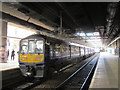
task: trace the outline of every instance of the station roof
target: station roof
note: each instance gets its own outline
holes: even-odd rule
[[[120,12],[118,12],[118,9],[120,9],[120,4],[116,2],[4,2],[3,5],[9,6],[11,9],[15,11],[15,12],[10,12],[10,10],[5,10],[7,9],[3,8],[3,12],[7,14],[7,15],[11,15],[25,21],[24,24],[27,22],[32,26],[39,30],[44,30],[47,32],[53,33],[53,35],[62,35],[66,37],[66,38],[70,38],[72,39],[74,38],[80,40],[84,40],[88,42],[91,41],[95,41],[99,42],[102,41],[102,43],[106,44],[106,45],[110,43],[112,40],[120,35],[120,31],[119,33],[120,27],[119,23],[120,21]],[[18,11],[19,15],[15,13],[16,11],[17,13]]]

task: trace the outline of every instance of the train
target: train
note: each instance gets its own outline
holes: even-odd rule
[[[62,40],[50,37],[38,34],[34,34],[36,35],[31,35],[25,38],[20,40],[20,45],[19,54],[19,66],[21,71],[23,75],[23,76],[28,77],[42,78],[48,76],[46,75],[51,75],[54,71],[58,71],[58,72],[67,66],[70,65],[76,64],[80,62],[84,59],[94,54],[95,52],[93,48],[88,47],[74,43],[69,42]]]

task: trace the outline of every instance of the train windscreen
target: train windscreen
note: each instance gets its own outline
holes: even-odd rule
[[[36,45],[35,52],[38,53],[43,53],[43,40],[38,40],[36,41]]]
[[[43,48],[44,43],[43,45],[43,40],[22,40],[21,43],[20,52],[25,54],[26,53],[37,53],[38,54],[43,53],[44,47]]]
[[[20,52],[23,53],[27,53],[28,49],[28,40],[22,40],[21,43]]]
[[[35,41],[33,40],[29,40],[29,48],[28,53],[35,53],[35,48],[36,44],[35,46]]]

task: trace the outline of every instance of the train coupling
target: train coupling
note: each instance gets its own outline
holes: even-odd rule
[[[26,72],[28,72],[32,71],[33,67],[29,66],[26,66]]]
[[[27,76],[31,76],[33,74],[29,72],[26,73]]]

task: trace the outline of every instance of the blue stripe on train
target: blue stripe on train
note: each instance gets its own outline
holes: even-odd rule
[[[19,60],[19,64],[22,63],[20,64],[31,65],[42,64],[43,64],[43,62],[41,63],[42,62],[38,63],[30,63],[20,62]]]

